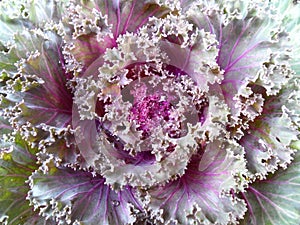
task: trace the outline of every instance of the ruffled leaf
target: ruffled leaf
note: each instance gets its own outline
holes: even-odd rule
[[[292,160],[293,151],[290,147],[292,142],[298,140],[299,131],[297,131],[297,123],[299,123],[299,107],[298,100],[299,102],[297,91],[298,87],[290,84],[290,88],[284,89],[275,98],[273,97],[267,98],[262,115],[255,119],[250,125],[249,130],[245,131],[245,134],[240,141],[240,143],[245,149],[247,162],[247,166],[250,172],[261,178],[270,172],[274,172],[278,166],[286,168],[286,167]]]
[[[203,154],[195,155],[192,159],[184,175],[176,180],[169,183],[164,186],[160,186],[152,188],[148,191],[150,201],[149,208],[156,216],[157,224],[174,224],[175,220],[179,224],[223,224],[234,223],[238,217],[241,219],[246,210],[245,203],[240,199],[234,198],[229,194],[223,194],[236,190],[239,185],[235,179],[235,175],[245,173],[245,162],[243,158],[243,150],[239,145],[233,142],[226,142],[216,141],[207,145]]]
[[[32,1],[27,1],[24,5],[22,13],[26,19],[27,19],[32,22],[35,26],[44,27],[42,26],[47,26],[47,23],[56,23],[60,21],[63,16],[67,6],[69,2],[69,0],[63,0],[59,1],[53,0],[34,0]]]
[[[50,221],[46,222],[40,219],[37,212],[34,212],[33,207],[31,207],[26,199],[27,193],[29,190],[29,186],[26,181],[33,171],[37,168],[35,155],[36,149],[29,148],[31,147],[17,135],[15,139],[15,143],[11,143],[11,147],[8,149],[2,149],[0,153],[1,158],[0,161],[0,178],[1,182],[0,187],[0,220],[1,224],[13,225],[24,224],[54,224]]]
[[[150,17],[162,17],[166,15],[174,7],[174,3],[166,4],[158,3],[158,1],[151,0],[141,1],[133,0],[127,1],[123,0],[113,1],[94,0],[92,1],[84,1],[83,5],[85,9],[85,12],[89,12],[93,9],[96,9],[100,11],[102,15],[107,15],[109,24],[112,24],[114,36],[116,38],[121,34],[127,33],[125,31],[133,32],[137,32],[139,28],[148,22]]]
[[[0,116],[0,150],[9,148],[10,144],[11,145],[10,141],[11,131],[12,133],[12,128],[7,120]]]
[[[64,60],[61,51],[62,41],[54,25],[53,25],[55,18],[60,17],[65,1],[58,2],[54,1],[15,1],[2,1],[0,4],[2,10],[7,12],[0,15],[0,22],[1,30],[6,34],[0,35],[7,39],[0,39],[4,48],[0,55],[1,75],[1,80],[4,86],[0,91],[13,106],[17,107],[11,111],[22,111],[21,115],[17,112],[11,112],[19,115],[18,122],[20,124],[28,122],[39,125],[43,123],[60,127],[65,125],[68,121],[69,115],[71,110],[72,96],[66,86],[66,80],[71,77],[64,71]],[[17,12],[12,12],[15,6]],[[27,16],[22,15],[27,12]]]
[[[159,41],[159,45],[168,57],[168,65],[178,68],[181,72],[189,75],[196,83],[199,88],[203,91],[208,91],[210,84],[220,83],[223,78],[223,76],[218,65],[215,60],[218,54],[217,43],[215,36],[203,30],[194,30],[193,26],[184,19],[186,18],[171,16],[169,16],[165,19],[155,20],[155,31],[151,29],[147,32],[157,32],[157,36],[161,36],[164,38]],[[154,39],[157,37],[151,37]],[[192,35],[188,34],[192,33]]]
[[[66,44],[64,53],[68,63],[68,69],[82,76],[84,72],[88,75],[96,75],[98,67],[102,65],[103,61],[102,56],[106,49],[112,48],[117,46],[116,40],[119,36],[124,34],[127,32],[137,32],[140,27],[147,23],[150,17],[157,17],[159,18],[165,16],[170,10],[168,5],[160,5],[155,1],[151,0],[143,1],[132,0],[128,1],[112,1],[95,0],[91,1],[78,1],[76,5],[71,4],[68,9],[68,14],[65,26],[67,28],[65,36]]]
[[[7,109],[3,113],[4,117],[9,119],[10,123],[19,130],[21,134],[26,140],[30,141],[32,146],[38,146],[43,150],[56,141],[60,142],[59,146],[56,150],[55,156],[59,156],[58,159],[64,163],[69,164],[75,162],[77,157],[76,149],[73,144],[72,148],[67,148],[71,145],[72,139],[72,130],[70,129],[72,105],[72,96],[71,91],[67,87],[67,82],[70,76],[64,69],[64,60],[61,54],[62,39],[53,31],[31,30],[25,29],[14,35],[15,44],[10,50],[8,55],[17,60],[14,64],[17,67],[11,69],[10,74],[3,73],[3,87],[0,91],[3,96],[0,103],[2,107]],[[66,143],[61,143],[62,139]],[[63,149],[62,150],[62,146],[67,146]],[[52,150],[48,152],[53,154]]]
[[[240,114],[241,108],[237,108],[240,97],[249,97],[252,93],[247,86],[251,81],[255,81],[259,72],[264,65],[264,63],[268,63],[271,54],[276,54],[282,46],[282,41],[285,37],[284,33],[278,34],[281,38],[279,40],[275,40],[272,36],[275,31],[276,33],[276,22],[268,17],[264,19],[250,17],[239,21],[235,21],[230,24],[224,29],[222,31],[222,39],[218,61],[221,67],[225,71],[222,86],[223,92],[227,103],[232,111],[232,117]]]
[[[66,85],[66,81],[68,77],[62,66],[63,60],[61,57],[60,40],[58,36],[53,33],[43,36],[44,35],[35,34],[34,31],[25,31],[15,36],[16,44],[18,48],[14,49],[19,56],[20,60],[24,60],[20,66],[19,71],[21,74],[17,77],[6,82],[7,86],[12,88],[16,92],[9,95],[6,97],[11,101],[17,103],[22,112],[18,119],[21,124],[23,120],[27,121],[35,125],[39,125],[43,123],[49,125],[53,125],[57,127],[63,127],[70,122],[70,112],[72,107],[71,94]]]
[[[16,31],[20,31],[22,28],[22,21],[18,19],[22,17],[22,3],[14,1],[1,1],[0,4],[0,8],[1,12],[6,12],[0,14],[0,28],[1,26],[0,33],[0,41],[1,51],[9,46],[6,45],[10,45],[12,40],[13,40],[13,35]]]
[[[65,165],[73,166],[79,157],[72,136],[73,131],[70,126],[71,121],[72,101],[72,95],[71,90],[67,87],[67,83],[71,76],[65,69],[64,59],[62,53],[62,44],[61,31],[57,22],[57,17],[61,17],[60,13],[63,9],[65,2],[45,1],[39,1],[36,5],[34,0],[22,5],[22,10],[30,12],[30,16],[18,20],[19,17],[10,18],[10,16],[0,18],[0,22],[9,30],[9,37],[10,44],[6,46],[7,50],[0,53],[1,77],[0,93],[2,96],[0,104],[5,110],[1,111],[2,115],[9,120],[10,124],[33,146],[36,146],[45,153],[52,155],[56,158],[56,161]]]
[[[240,224],[250,224],[257,225],[261,224],[276,225],[285,225],[298,224],[300,219],[300,178],[300,152],[296,151],[294,162],[285,170],[281,169],[273,175],[268,176],[266,180],[256,182],[250,186],[246,193],[241,194],[246,201],[248,206],[248,212],[245,218]]]
[[[31,1],[25,0],[2,0],[0,3],[0,11],[3,12],[0,16],[0,28],[1,26],[0,35],[0,43],[10,45],[12,40],[13,34],[22,30],[24,26],[28,28],[50,26],[46,23],[54,23],[58,22],[61,18],[67,4],[68,0],[59,1],[51,0],[35,0]]]
[[[300,68],[300,63],[299,58],[300,54],[300,45],[298,41],[298,36],[300,29],[300,18],[299,14],[300,6],[299,1],[295,0],[296,1],[283,1],[277,0],[273,3],[278,10],[278,14],[282,19],[283,23],[282,26],[287,33],[288,31],[292,46],[289,50],[291,58],[290,59],[290,63],[294,71],[296,71],[299,76]]]
[[[251,104],[249,108],[249,102],[244,102],[244,98],[251,98],[253,94],[248,85],[252,82],[256,81],[259,75],[263,81],[261,85],[266,87],[268,95],[276,94],[283,85],[287,83],[287,79],[290,75],[290,71],[285,68],[287,66],[288,52],[284,50],[291,46],[287,33],[279,27],[282,22],[281,18],[271,16],[278,14],[272,3],[257,1],[213,1],[210,3],[194,3],[191,8],[187,10],[189,17],[197,26],[213,33],[219,42],[219,54],[216,60],[223,71],[224,69],[224,78],[221,84],[223,94],[226,101],[231,110],[231,117],[233,125],[239,123],[243,126],[261,113],[261,103],[259,107]]]
[[[209,83],[214,83],[219,80],[219,71],[217,67],[214,75],[212,67],[216,64],[209,64],[216,56],[215,39],[207,33],[200,31],[195,33],[190,40],[188,34],[185,38],[187,45],[194,45],[187,52],[183,49],[185,43],[179,44],[168,43],[168,34],[178,29],[178,36],[186,34],[190,28],[179,29],[176,22],[182,22],[182,26],[187,24],[183,18],[177,19],[171,16],[164,19],[151,19],[158,27],[154,33],[148,26],[141,28],[141,33],[136,35],[128,33],[118,38],[118,48],[108,49],[104,55],[104,64],[99,69],[99,74],[97,78],[92,76],[82,79],[78,79],[74,100],[78,107],[79,115],[74,111],[73,116],[73,125],[81,129],[77,136],[79,141],[81,136],[85,137],[80,147],[81,153],[88,163],[105,177],[107,183],[111,184],[113,188],[119,188],[130,183],[131,186],[142,186],[147,187],[155,184],[164,183],[176,175],[182,175],[191,156],[196,150],[198,144],[196,139],[214,139],[225,126],[227,119],[227,107],[219,96],[213,90],[209,99],[204,97],[209,88]],[[142,76],[154,77],[160,74],[154,82],[161,83],[163,92],[171,92],[169,81],[159,81],[165,78],[174,76],[179,70],[183,73],[188,72],[187,76],[178,77],[175,89],[171,95],[173,99],[178,98],[178,103],[175,104],[179,111],[185,112],[188,104],[191,109],[197,100],[208,101],[208,107],[203,109],[206,115],[201,124],[187,126],[187,134],[179,138],[171,138],[161,130],[161,126],[157,127],[148,144],[143,143],[142,139],[135,130],[133,122],[128,121],[131,103],[122,99],[126,95],[125,90],[135,83],[135,77],[140,76],[141,83],[148,79]],[[106,105],[102,104],[102,112],[105,116],[97,114],[97,98],[103,102],[112,101]],[[186,66],[179,59],[188,55],[192,57],[191,62],[186,61]],[[203,56],[202,68],[198,68],[197,55]],[[98,118],[104,125],[96,128],[94,118]],[[175,148],[169,152],[165,150],[170,144]],[[99,129],[99,138],[95,141],[96,129]],[[199,111],[196,115],[195,124],[198,119],[198,114],[204,113]],[[137,155],[133,152],[141,152],[138,148],[145,152]],[[151,89],[159,88],[150,83]],[[132,152],[125,150],[126,147],[133,149]],[[78,119],[87,119],[86,124]],[[202,78],[207,78],[204,82],[200,82]],[[160,30],[164,30],[164,34],[160,34]],[[172,78],[174,84],[177,80]],[[194,83],[200,84],[198,88]],[[167,68],[162,70],[162,65]],[[84,143],[87,139],[89,143]]]
[[[44,174],[39,171],[35,172],[30,178],[30,182],[31,190],[29,194],[29,198],[31,202],[35,207],[40,209],[41,214],[47,218],[53,218],[59,224],[71,223],[78,224],[105,225],[116,224],[116,225],[131,224],[137,219],[132,213],[143,209],[138,199],[133,196],[135,191],[131,188],[127,187],[117,193],[111,190],[110,186],[105,184],[105,179],[97,175],[93,176],[91,172],[77,171],[66,168],[59,168],[51,167],[48,174]]]

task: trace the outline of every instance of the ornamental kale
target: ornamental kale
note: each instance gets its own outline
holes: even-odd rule
[[[188,225],[232,224],[257,225],[297,225],[300,219],[300,45],[298,40],[300,32],[300,3],[290,0],[127,0],[1,0],[0,6],[0,225],[62,225],[66,224],[81,225],[147,225],[151,224]]]

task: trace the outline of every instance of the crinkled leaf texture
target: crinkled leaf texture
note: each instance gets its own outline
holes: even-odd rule
[[[31,189],[29,193],[29,198],[34,207],[39,209],[42,215],[48,218],[55,218],[57,224],[71,224],[108,225],[114,224],[116,225],[131,224],[136,221],[138,212],[143,214],[143,208],[140,202],[134,196],[135,190],[129,187],[126,187],[117,193],[112,190],[111,187],[105,184],[105,179],[97,175],[93,176],[90,172],[81,171],[77,171],[67,168],[58,168],[54,167],[49,169],[49,173],[44,174],[40,171],[36,171],[30,178],[30,183]]]
[[[54,224],[52,220],[45,221],[44,219],[40,218],[37,212],[35,212],[26,199],[27,193],[30,189],[26,181],[33,171],[37,169],[35,153],[37,149],[31,149],[27,143],[21,139],[18,134],[15,139],[15,143],[10,143],[11,145],[10,149],[1,148],[0,157],[0,195],[0,223],[7,225],[17,225],[21,224],[32,225],[32,224],[39,225],[49,225]]]
[[[207,84],[216,82],[219,78],[218,68],[215,68],[214,58],[217,54],[215,39],[209,33],[196,31],[190,41],[187,34],[191,26],[181,18],[168,16],[164,19],[151,18],[157,30],[152,33],[146,25],[138,34],[126,33],[117,39],[118,48],[108,49],[103,56],[104,63],[99,69],[99,73],[97,77],[90,76],[86,78],[79,79],[74,96],[74,102],[80,112],[73,113],[73,126],[82,130],[78,135],[78,144],[82,143],[80,150],[81,154],[94,169],[106,178],[106,182],[116,189],[128,184],[132,186],[151,186],[155,184],[161,184],[178,175],[182,175],[192,154],[196,151],[198,143],[196,139],[204,139],[206,135],[213,139],[225,125],[227,108],[220,97],[212,91],[210,96],[206,98],[203,92],[209,89]],[[188,112],[186,105],[195,108],[196,99],[209,101],[207,108],[207,115],[201,126],[198,122],[198,113],[202,115],[198,107],[199,112],[195,113],[195,125],[187,124],[187,134],[177,138],[171,138],[157,125],[154,134],[143,142],[137,131],[133,122],[128,121],[130,109],[134,104],[129,101],[123,101],[122,97],[126,89],[134,88],[134,84],[140,81],[140,83],[146,82],[148,76],[154,82],[161,83],[159,89],[152,84],[150,90],[157,88],[158,94],[171,92],[168,88],[172,83],[175,87],[171,98],[178,98],[178,102],[173,105],[180,111],[186,110],[186,114],[193,114]],[[182,35],[192,47],[186,51],[183,43],[179,44],[173,43],[166,40],[170,36],[168,29],[174,30],[178,29],[178,35]],[[147,154],[129,154],[129,150],[124,151],[122,144],[131,147],[133,152],[145,151]],[[184,76],[173,79],[177,70],[187,72],[191,78]],[[110,102],[102,107],[101,113],[97,113],[97,103],[100,99],[103,102]],[[170,142],[176,147],[168,153],[165,149]],[[95,124],[95,117],[100,123],[98,135]],[[191,57],[189,62],[184,63],[180,58]],[[203,63],[199,66],[197,59],[202,56]],[[87,130],[84,126],[84,118],[90,126]],[[119,149],[112,143],[114,141],[119,143]],[[130,74],[139,78],[129,78]],[[166,30],[161,36],[160,30]],[[85,143],[90,134],[91,139]],[[212,74],[213,67],[217,70]],[[177,23],[181,23],[182,29]],[[83,141],[81,136],[86,137]],[[175,56],[179,53],[179,58]],[[171,80],[174,81],[168,85]],[[163,64],[166,69],[162,68]]]
[[[287,66],[286,58],[290,56],[285,50],[292,47],[292,43],[289,41],[288,34],[281,27],[284,18],[272,16],[272,14],[277,15],[279,10],[274,7],[273,2],[270,3],[258,1],[217,1],[206,2],[198,1],[192,1],[187,7],[187,12],[189,19],[195,23],[199,28],[203,28],[216,35],[216,38],[219,42],[219,54],[216,60],[220,66],[224,71],[224,78],[221,84],[223,94],[226,101],[231,110],[231,117],[233,124],[240,123],[245,127],[247,120],[251,120],[261,113],[261,103],[258,96],[254,95],[249,85],[257,80],[259,76],[262,80],[260,85],[267,89],[267,94],[270,95],[277,93],[283,84],[287,83],[287,77],[280,75],[280,73],[290,73],[286,68],[280,68],[281,65]],[[248,99],[255,98],[256,104],[251,107],[247,107],[249,103],[244,101],[244,98]]]
[[[12,47],[6,57],[10,58],[14,61],[9,62],[17,66],[11,72],[4,70],[1,72],[6,72],[6,76],[2,74],[5,86],[0,91],[5,94],[5,98],[11,105],[15,107],[10,110],[12,114],[14,113],[17,118],[18,125],[21,126],[29,122],[37,127],[42,127],[42,124],[58,127],[64,127],[69,123],[72,106],[72,96],[66,85],[66,80],[69,76],[65,72],[61,64],[62,58],[60,50],[61,40],[54,32],[42,33],[45,31],[39,30],[30,30],[26,27],[21,26],[20,29],[23,29],[14,34],[14,47]]]
[[[291,162],[293,150],[288,147],[292,142],[298,139],[299,115],[299,90],[295,81],[294,73],[288,63],[292,56],[291,52],[298,49],[299,45],[294,43],[293,35],[299,28],[298,19],[290,15],[293,4],[287,1],[212,1],[208,2],[202,1],[192,1],[182,4],[188,15],[189,20],[199,27],[208,30],[215,35],[219,43],[219,54],[216,59],[219,65],[224,71],[224,78],[221,83],[222,93],[226,102],[231,110],[229,127],[230,136],[235,139],[242,139],[238,142],[245,148],[248,168],[252,175],[263,178],[267,174],[274,171],[279,167],[285,167]],[[281,17],[273,16],[282,13]]]
[[[1,69],[0,82],[1,107],[0,112],[21,135],[33,146],[38,146],[40,150],[56,156],[58,161],[69,165],[74,163],[78,157],[75,146],[71,145],[72,141],[72,130],[70,126],[71,121],[72,99],[71,89],[67,87],[67,81],[73,76],[65,70],[65,62],[62,52],[62,47],[63,43],[61,31],[56,23],[60,20],[62,16],[61,12],[65,9],[65,1],[19,1],[20,8],[16,9],[14,13],[0,16],[0,24],[1,30],[7,34],[1,34],[0,43],[5,47],[0,53],[0,61]],[[0,5],[3,10],[8,8],[11,9],[17,2],[2,1]],[[68,148],[68,152],[64,150]]]
[[[169,6],[167,5],[160,6],[159,1],[150,0],[144,1],[130,0],[110,1],[96,0],[94,1],[76,1],[68,7],[68,12],[65,26],[69,27],[64,36],[66,43],[64,53],[67,59],[67,68],[73,71],[79,76],[86,74],[89,75],[96,75],[98,71],[98,67],[103,63],[101,56],[108,48],[112,48],[117,46],[116,39],[127,32],[137,32],[142,26],[148,22],[150,17],[165,17],[170,11]]]
[[[298,224],[300,220],[300,171],[300,153],[299,149],[295,154],[293,163],[285,170],[281,169],[279,170],[273,175],[268,176],[266,180],[256,182],[250,186],[246,193],[241,194],[246,201],[249,209],[245,218],[241,224],[249,224],[258,225],[262,224],[275,225],[285,225]]]
[[[5,149],[9,148],[11,144],[10,141],[11,134],[12,130],[13,130],[8,121],[4,119],[4,118],[0,116],[0,145],[0,149]]]
[[[274,0],[270,1],[252,0],[194,0],[190,1],[168,0],[18,0],[1,0],[0,5],[0,177],[0,223],[12,225],[53,224],[85,224],[98,225],[151,224],[168,225],[213,224],[223,225],[240,223],[250,225],[293,225],[300,222],[299,178],[299,140],[300,112],[299,74],[300,70],[299,15],[300,4],[291,0]],[[144,110],[136,106],[146,106],[145,96],[134,93],[134,105],[122,100],[124,91],[129,88],[132,81],[142,80],[147,76],[152,76],[153,87],[162,87],[159,94],[174,89],[168,93],[180,98],[178,110],[172,111],[175,105],[157,108],[158,114],[162,108],[169,112],[190,114],[187,110],[196,106],[197,118],[195,124],[187,126],[189,135],[177,138],[155,124],[149,139],[143,139],[139,120],[133,121],[129,118],[144,118],[143,114],[133,114]],[[71,123],[72,116],[77,117],[79,138],[82,142],[74,140],[75,127]],[[173,114],[162,121],[181,117]],[[181,82],[185,88],[172,88]],[[144,104],[135,104],[140,99]],[[153,121],[146,119],[146,125]],[[153,149],[144,148],[150,144]]]
[[[291,81],[289,86],[281,90],[279,94],[266,99],[264,109],[261,116],[257,117],[250,125],[250,129],[246,131],[244,136],[241,138],[240,143],[245,149],[246,153],[247,165],[249,171],[257,176],[265,176],[268,172],[277,170],[279,166],[285,168],[293,159],[292,155],[294,151],[290,146],[293,141],[298,139],[299,132],[296,125],[297,120],[293,120],[300,116],[294,113],[299,111],[299,100],[297,99],[299,95],[298,87]]]
[[[246,210],[245,203],[243,200],[231,196],[230,191],[238,189],[239,184],[236,182],[235,177],[245,172],[245,162],[243,158],[243,149],[237,144],[233,142],[226,142],[216,141],[207,145],[204,152],[200,153],[192,158],[185,174],[181,177],[174,181],[170,182],[164,186],[160,186],[152,188],[148,191],[150,201],[149,208],[156,217],[156,224],[173,224],[176,222],[179,224],[223,224],[234,223],[237,218],[242,218]]]

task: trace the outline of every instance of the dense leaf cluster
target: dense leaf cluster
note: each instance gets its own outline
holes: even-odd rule
[[[0,8],[0,224],[13,225],[40,225],[69,224],[106,225],[179,224],[183,225],[202,224],[294,225],[300,222],[300,143],[299,139],[300,123],[300,46],[298,39],[300,28],[300,7],[297,1],[285,0],[210,0],[128,0],[1,0]]]

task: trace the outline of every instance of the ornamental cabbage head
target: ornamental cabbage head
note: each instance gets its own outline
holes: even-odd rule
[[[290,0],[236,0],[210,0],[128,0],[1,0],[0,5],[0,122],[0,223],[7,225],[52,225],[56,224],[117,225],[169,224],[174,225],[247,224],[294,225],[300,222],[300,88],[300,46],[298,39],[300,28],[300,3]]]

